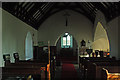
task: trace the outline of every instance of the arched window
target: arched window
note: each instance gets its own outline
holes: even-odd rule
[[[72,37],[69,33],[65,33],[62,37],[61,35],[61,48],[71,48],[72,46]]]
[[[25,58],[26,60],[34,58],[33,57],[33,48],[32,37],[30,32],[28,32],[26,37],[25,44]]]

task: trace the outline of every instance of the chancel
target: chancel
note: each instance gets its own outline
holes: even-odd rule
[[[0,75],[0,79],[3,80],[120,80],[120,63],[119,42],[118,37],[119,27],[120,23],[119,22],[120,15],[119,11],[120,7],[120,2],[113,2],[112,0],[109,2],[103,1],[105,2],[68,2],[65,0],[67,2],[33,2],[24,1],[20,2],[3,2],[5,1],[0,2],[1,5],[0,10],[0,68],[1,72]]]

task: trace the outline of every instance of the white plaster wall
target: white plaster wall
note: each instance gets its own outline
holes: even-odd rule
[[[120,59],[120,15],[118,18],[118,55],[119,57],[118,58]]]
[[[20,59],[25,59],[25,39],[27,35],[27,32],[31,32],[29,33],[34,34],[33,41],[34,41],[34,45],[37,45],[37,30],[34,29],[30,26],[20,20],[4,10],[2,12],[3,16],[2,14],[2,29],[3,27],[2,32],[2,38],[3,42],[2,40],[3,46],[2,44],[3,50],[2,48],[3,52],[1,53],[6,54],[11,54],[11,61],[14,61],[13,57],[13,53],[16,52],[18,52],[20,56]]]
[[[106,31],[107,27],[107,23],[104,15],[101,11],[98,10],[96,16],[94,24],[94,33],[95,33],[98,22],[100,22]]]
[[[117,54],[119,54],[118,51],[118,17],[114,19],[107,24],[108,27],[107,30],[110,42],[111,56],[115,56],[117,59],[120,58],[120,56]]]
[[[68,18],[68,25],[66,28],[65,23],[65,16],[63,16],[65,12],[63,11],[57,13],[48,18],[40,27],[38,31],[38,41],[47,41],[49,40],[51,44],[51,45],[55,45],[55,44],[61,35],[62,34],[66,32],[69,32],[77,41],[78,45],[80,45],[80,42],[83,38],[86,41],[90,40],[92,43],[93,37],[93,25],[89,19],[82,15],[76,12],[74,12],[70,10],[66,11],[71,15]]]
[[[0,7],[0,59],[4,58],[2,56],[2,9]],[[2,67],[2,60],[0,60],[0,67]]]
[[[110,47],[111,58],[113,56],[115,56],[117,59],[120,58],[120,56],[118,56],[119,52],[118,54],[118,18],[116,18],[109,22],[106,22],[104,14],[102,12],[98,11],[96,17],[94,25],[94,32],[95,34],[96,27],[98,22],[100,22],[103,26],[107,33]]]

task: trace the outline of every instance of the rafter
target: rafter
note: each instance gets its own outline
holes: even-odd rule
[[[34,4],[36,4],[31,8],[33,9],[30,9],[26,15],[26,20],[28,20],[31,16],[32,18],[32,15],[40,8],[38,7],[44,4],[45,3],[39,3],[35,2]]]
[[[58,3],[52,3],[55,5],[52,5],[50,9],[44,14],[44,18],[43,16],[39,21],[37,25],[39,26],[51,15],[50,12],[53,8],[54,9],[57,4]]]
[[[96,15],[92,9],[91,6],[90,8],[87,2],[84,4],[86,6],[86,10],[87,8],[89,12],[88,13],[95,18],[95,14]]]
[[[25,6],[23,6],[24,11],[23,11],[22,15],[23,13],[22,17],[23,17],[27,14],[28,10],[34,3],[27,2]],[[28,8],[27,6],[28,4]]]
[[[120,2],[12,2],[8,3],[10,2],[5,2],[1,5],[3,6],[2,8],[9,12],[13,15],[20,19],[21,20],[32,26],[33,28],[38,29],[43,22],[49,17],[54,14],[62,10],[72,10],[81,14],[85,15],[90,21],[94,23],[95,18],[96,16],[97,10],[100,10],[105,16],[107,21],[109,21],[118,16],[120,16],[120,12],[119,8],[120,6]]]

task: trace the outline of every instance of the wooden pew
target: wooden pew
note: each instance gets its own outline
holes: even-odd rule
[[[26,60],[28,61],[24,60],[19,60],[19,54],[18,53],[14,53],[13,55],[15,60],[15,64],[8,64],[6,65],[10,67],[11,65],[11,67],[15,65],[15,66],[19,67],[18,66],[23,65],[27,67],[30,63],[30,67],[32,62],[33,63],[35,64],[35,63],[38,64],[42,62],[42,63],[44,62],[35,58],[37,60]],[[50,68],[52,69],[50,69],[51,71],[52,76],[51,74],[52,78],[55,74],[55,60],[53,59],[52,61],[52,58],[50,62],[51,62]],[[52,55],[51,53],[51,58],[54,56],[55,56],[56,52],[56,49],[55,48],[57,47],[53,46],[49,48],[51,48]],[[47,79],[47,65],[39,64],[42,65],[42,68],[45,67],[45,75]],[[45,61],[44,63],[46,63]],[[19,64],[20,64],[21,65],[19,65]],[[36,65],[36,66],[37,66],[38,65]],[[23,66],[21,66],[21,67],[22,67]],[[33,67],[33,66],[32,65],[32,67]],[[34,65],[34,67],[35,67],[35,66]]]
[[[45,70],[46,74],[47,74],[47,65],[45,66],[44,63],[47,63],[45,62],[42,61],[42,62],[39,60],[26,60],[28,61],[24,60],[20,60],[19,59],[15,60],[16,62],[14,63],[19,64],[24,64],[37,63],[41,63],[39,64],[43,65],[42,68],[45,67],[46,72]],[[55,60],[54,56],[51,56],[51,60],[50,63],[51,61],[50,66],[51,78],[54,78],[55,74]],[[17,55],[18,57],[18,52]],[[16,58],[15,57],[15,59],[16,59]],[[42,63],[43,63],[44,64],[42,64]],[[46,75],[46,76],[47,76],[47,75]]]
[[[115,59],[104,57],[79,57],[79,68],[82,69],[83,69],[85,65],[87,65],[88,62],[86,61],[95,62],[105,62],[114,61]]]
[[[94,57],[82,57],[84,58],[79,57],[80,59],[79,58],[80,61],[79,66],[80,64],[80,68],[84,71],[82,71],[84,76],[83,76],[85,79],[92,80],[90,79],[95,80],[97,78],[96,75],[97,71],[96,73],[96,64],[94,63],[100,63],[101,64],[105,63],[109,63],[110,61],[115,62],[115,59],[110,58],[106,58],[102,57],[103,58],[97,57],[92,58]],[[94,78],[94,76],[95,76],[95,77]]]
[[[102,68],[104,68],[109,69],[113,74],[115,70],[116,73],[117,71],[120,72],[120,62],[119,61],[115,61],[113,62],[108,62],[104,63],[106,62],[100,63],[94,63],[96,64],[95,68],[96,74],[96,78],[100,79],[101,80],[102,78],[101,73],[102,75]]]
[[[80,57],[79,55],[79,66],[81,69],[82,65],[84,65],[86,62],[83,61],[89,60],[95,62],[95,61],[98,62],[103,62],[101,61],[105,62],[103,61],[109,61],[114,60],[112,61],[116,60],[114,58],[102,57]]]
[[[30,63],[26,62],[19,62],[17,63],[12,63],[6,66],[6,68],[15,68],[13,67],[18,68],[39,68],[37,69],[42,70],[43,67],[45,70],[45,76],[46,80],[47,80],[47,63],[38,63],[28,62]],[[24,71],[23,69],[24,73],[26,70]]]
[[[79,66],[80,68],[88,63],[85,61],[96,62],[104,62],[115,61],[115,59],[114,58],[102,57],[79,57]]]
[[[31,75],[36,76],[37,75],[41,76],[39,75],[41,75],[41,67],[46,67],[47,67],[47,64],[43,63],[26,63],[22,62],[24,63],[12,63],[4,67],[3,68],[3,74],[4,72],[3,77],[6,76],[10,77],[7,75],[13,76],[17,76],[15,75],[20,76],[24,76],[21,74],[25,74],[26,76]],[[45,79],[47,80],[47,68],[46,68],[45,73]],[[41,78],[39,76],[39,79]],[[33,77],[35,78],[37,77]],[[14,69],[14,70],[13,71],[13,69]],[[17,70],[16,71],[16,69],[17,69]],[[19,70],[18,71],[18,69],[19,69]],[[12,70],[12,71],[11,72],[11,70]]]
[[[41,73],[41,69],[40,68],[30,67],[15,67],[17,66],[13,67],[14,66],[10,67],[2,67],[2,80],[4,80],[9,77],[14,77],[18,76],[21,77],[25,77],[26,78],[30,75],[34,76],[39,75],[39,77],[33,77],[34,79],[38,78],[36,79],[41,79],[41,75],[40,77]]]
[[[44,67],[45,69],[45,79],[47,80],[47,63],[40,63],[40,61],[38,60],[30,60],[32,61],[28,60],[30,61],[23,60],[19,60],[19,59],[14,63],[10,63],[10,59],[10,55],[4,55],[4,60],[6,64],[4,68],[2,69],[5,71],[9,71],[7,72],[4,74],[3,75],[3,76],[8,75],[6,73],[13,74],[10,72],[10,68],[11,69],[21,68],[19,69],[24,72],[23,73],[25,72],[26,74],[27,72],[26,76],[29,72],[30,71],[26,71],[27,69],[26,70],[23,68],[28,68],[28,70],[32,69],[34,70],[30,73],[34,72],[32,73],[35,74],[33,73],[37,71],[38,73],[38,70],[41,70],[41,67]],[[18,74],[20,73],[18,70]],[[5,57],[8,56],[9,56],[9,57]],[[14,69],[13,72],[14,74]],[[34,67],[35,69],[33,69]],[[7,58],[9,59],[6,59]],[[7,61],[7,62],[6,63],[6,61]],[[38,69],[36,69],[36,68],[37,68]],[[23,69],[24,70],[22,70],[22,69]],[[40,71],[40,72],[41,72],[42,71]],[[39,73],[39,75],[40,75],[40,74]],[[21,75],[19,75],[19,76],[20,76]],[[35,76],[35,75],[34,74],[34,76]]]
[[[119,69],[120,66],[118,67],[114,69],[115,68],[108,68],[110,67],[106,68],[108,69],[102,68],[102,75],[101,75],[103,80],[109,80],[107,79],[112,80],[120,80],[120,67]]]
[[[51,58],[50,69],[51,75],[51,79],[54,79],[55,73],[55,58],[53,58],[52,60]]]
[[[56,56],[56,46],[50,46],[50,51],[51,51],[51,54],[50,54],[50,61],[51,63],[50,63],[50,72],[51,72],[51,78],[54,78],[54,75],[55,75],[55,61],[57,60],[54,58]],[[24,63],[28,64],[28,63],[48,63],[44,61],[44,62],[38,59],[34,59],[34,60],[27,60],[27,61],[26,60],[19,60],[19,54],[18,53],[15,53],[13,55],[15,60],[15,63],[20,64],[22,63],[23,64]],[[47,68],[45,70],[47,70]],[[42,69],[44,66],[43,66]],[[47,71],[46,71],[47,74]],[[47,47],[47,46],[46,46]],[[42,48],[42,47],[41,47]],[[39,49],[38,49],[39,50]],[[42,49],[41,49],[42,50]],[[46,76],[47,76],[47,75]]]
[[[109,67],[116,69],[114,68],[118,68],[118,65],[120,67],[120,65],[117,64],[120,64],[120,62],[115,61],[113,62],[97,62],[91,63],[93,62],[88,62],[87,67],[84,67],[87,69],[86,73],[87,71],[87,75],[86,75],[88,80],[90,79],[91,80],[91,79],[94,80],[101,80],[101,76],[102,78],[101,73],[102,68],[109,68],[107,67],[111,68]],[[120,68],[119,68],[119,69],[120,69]]]

